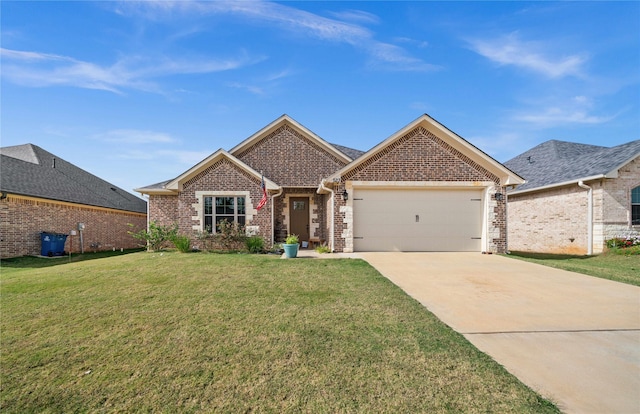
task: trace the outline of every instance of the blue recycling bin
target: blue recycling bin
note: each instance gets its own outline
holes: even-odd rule
[[[61,256],[65,254],[64,248],[67,236],[68,235],[62,234],[53,233],[45,232],[41,232],[41,255],[50,257],[57,256]]]

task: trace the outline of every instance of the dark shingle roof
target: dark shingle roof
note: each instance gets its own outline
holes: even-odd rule
[[[336,144],[329,144],[331,145],[338,150],[353,160],[357,159],[365,153],[365,151],[361,151],[356,149],[351,148]]]
[[[628,143],[613,147],[606,147],[553,140],[549,140],[527,151],[504,163],[505,166],[527,180],[525,184],[517,187],[516,191],[522,191],[606,174],[628,162],[640,154],[640,140],[632,141]]]
[[[146,201],[87,172],[33,144],[20,145],[0,148],[0,190],[9,193],[121,210],[135,212],[146,213]]]

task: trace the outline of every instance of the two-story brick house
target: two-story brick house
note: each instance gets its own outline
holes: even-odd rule
[[[427,115],[421,116],[366,153],[327,142],[288,116],[283,115],[230,150],[220,149],[176,178],[135,190],[149,196],[149,219],[162,224],[178,223],[181,233],[191,235],[199,232],[216,231],[216,223],[225,220],[241,223],[270,243],[280,242],[289,234],[297,234],[302,241],[324,241],[335,251],[458,251],[503,252],[506,248],[506,211],[503,196],[507,186],[515,186],[524,182],[522,178]],[[260,211],[256,207],[263,195],[261,184],[262,176],[268,196],[268,203]]]

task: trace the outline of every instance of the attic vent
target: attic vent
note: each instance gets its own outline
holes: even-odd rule
[[[112,187],[109,188],[113,191],[116,191],[116,188]]]

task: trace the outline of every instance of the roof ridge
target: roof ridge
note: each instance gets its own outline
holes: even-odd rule
[[[37,165],[41,165],[41,160],[37,153],[35,149],[43,150],[36,145],[29,143],[20,145],[10,146],[0,148],[0,155],[1,155],[16,159],[33,164]]]

